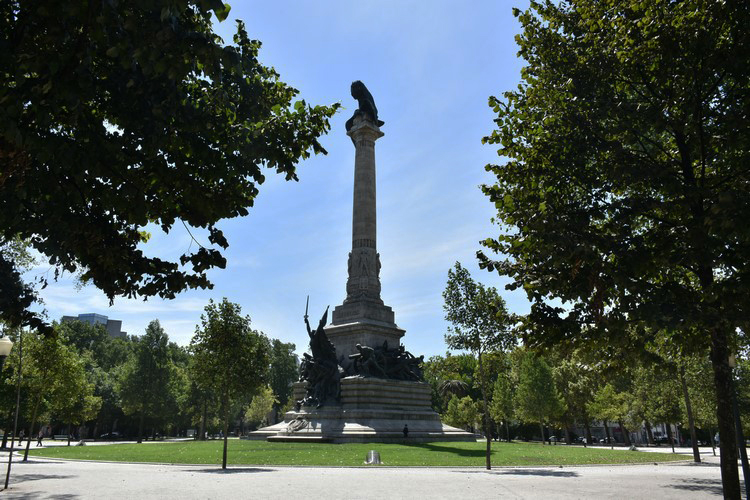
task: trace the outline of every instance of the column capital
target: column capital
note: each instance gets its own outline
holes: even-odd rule
[[[376,123],[372,121],[367,117],[360,114],[354,117],[350,129],[346,132],[352,139],[356,146],[357,142],[364,140],[375,141],[384,135]]]

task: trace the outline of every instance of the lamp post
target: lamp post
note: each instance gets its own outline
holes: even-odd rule
[[[4,489],[8,488],[14,445],[18,422],[18,416],[20,401],[20,391],[22,376],[22,346],[23,332],[19,330],[19,362],[17,376],[17,396],[14,421],[14,428],[11,437],[11,442]],[[11,350],[8,347],[8,352]]]
[[[12,348],[13,343],[7,336],[3,335],[0,338],[0,370],[2,370],[4,363]]]
[[[732,403],[739,449],[740,453],[743,475],[745,482],[746,496],[750,495],[750,484],[748,481],[750,478],[750,466],[748,462],[745,439],[743,434],[736,393],[736,386],[734,378],[734,370],[737,364],[735,355],[730,355],[728,362],[729,365],[732,370]]]

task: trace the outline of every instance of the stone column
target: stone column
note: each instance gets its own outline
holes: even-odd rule
[[[360,299],[367,299],[382,304],[380,293],[381,288],[379,279],[380,263],[376,247],[377,232],[376,195],[375,141],[384,135],[375,123],[361,115],[355,118],[351,128],[347,133],[351,137],[356,149],[354,173],[352,238],[352,250],[349,254],[348,264],[347,297],[345,303]]]
[[[338,352],[342,350],[341,336],[347,335],[347,347],[343,352],[353,352],[356,341],[368,345],[381,345],[384,338],[393,346],[398,345],[398,339],[404,333],[395,324],[393,310],[381,300],[380,267],[380,259],[377,250],[376,183],[375,141],[384,135],[380,130],[378,123],[365,113],[356,113],[347,132],[355,146],[354,184],[352,222],[352,248],[348,258],[348,277],[346,287],[346,297],[343,303],[334,309],[332,315],[332,326],[353,325],[350,330],[337,328],[327,329],[329,336],[336,346]],[[384,329],[385,333],[373,334],[374,329]],[[366,331],[362,329],[365,323],[369,324]],[[334,338],[340,338],[337,344]]]

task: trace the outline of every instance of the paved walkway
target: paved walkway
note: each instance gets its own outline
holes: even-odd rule
[[[708,448],[705,464],[677,463],[653,465],[556,467],[503,467],[487,471],[481,468],[408,468],[368,467],[356,468],[303,467],[232,467],[226,471],[206,465],[185,466],[84,462],[32,458],[26,463],[14,461],[9,490],[2,493],[2,498],[15,499],[25,498],[66,500],[81,499],[150,499],[177,498],[181,500],[215,498],[239,498],[286,499],[304,496],[323,497],[327,499],[378,498],[606,498],[681,499],[722,497],[718,457],[712,457]],[[7,453],[1,453],[0,460],[7,464]]]

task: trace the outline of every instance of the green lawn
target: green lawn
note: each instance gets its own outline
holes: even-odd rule
[[[395,444],[371,443],[362,444],[278,443],[231,439],[228,444],[228,464],[233,465],[290,465],[357,466],[362,465],[369,450],[375,450],[379,452],[384,465],[399,466],[484,466],[485,444],[472,442]],[[59,458],[112,461],[141,462],[154,462],[178,464],[221,464],[222,442],[217,440],[204,442],[121,444],[74,447],[52,447],[31,451],[31,455]],[[683,460],[690,458],[682,455],[576,447],[541,445],[537,443],[493,443],[493,465],[503,466],[641,463]]]

